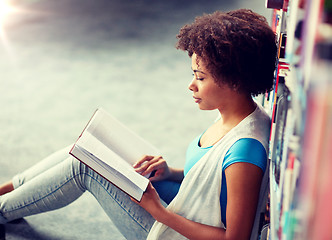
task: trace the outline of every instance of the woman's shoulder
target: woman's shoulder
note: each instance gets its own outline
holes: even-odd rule
[[[242,138],[238,140],[229,148],[229,149],[226,154],[223,163],[223,169],[225,169],[229,166],[235,163],[244,162],[253,164],[261,168],[264,173],[266,168],[267,162],[267,154],[264,147],[262,143],[256,139],[252,138]]]
[[[236,141],[240,139],[246,138],[255,139],[259,141],[265,149],[267,152],[270,132],[271,123],[270,118],[269,116],[261,105],[257,104],[255,111],[248,116],[239,124],[234,129],[232,137]]]

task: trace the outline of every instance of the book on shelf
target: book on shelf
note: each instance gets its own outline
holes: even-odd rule
[[[70,154],[88,166],[136,200],[140,201],[143,194],[146,189],[149,182],[148,176],[143,176],[136,172],[133,166],[143,155],[159,155],[159,151],[153,146],[128,128],[123,124],[108,113],[103,108],[98,108],[93,115],[75,143],[70,151]]]

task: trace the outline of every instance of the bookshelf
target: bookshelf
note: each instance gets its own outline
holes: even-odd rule
[[[332,239],[332,209],[330,205],[332,201],[332,64],[332,0],[267,0],[266,6],[273,9],[272,27],[276,34],[279,45],[278,64],[275,73],[275,85],[273,90],[264,97],[262,103],[270,114],[272,119],[269,156],[270,162],[270,195],[269,208],[270,224],[267,239],[309,239],[318,240]]]

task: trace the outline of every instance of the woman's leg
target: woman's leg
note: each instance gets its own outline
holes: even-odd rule
[[[145,239],[154,221],[150,214],[138,205],[131,201],[127,195],[93,171],[72,157],[70,157],[65,160],[36,176],[15,190],[0,197],[0,223],[4,223],[22,217],[40,213],[57,209],[67,205],[75,200],[82,195],[85,190],[90,191],[95,197],[122,234],[128,239]]]
[[[31,167],[23,172],[18,174],[14,176],[11,183],[14,188],[15,189],[30,180],[49,169],[61,162],[63,161],[70,156],[69,152],[72,146],[68,146],[64,148],[57,151],[45,158],[41,161]]]
[[[10,192],[41,173],[54,166],[68,157],[71,146],[62,149],[50,155],[43,160],[21,173],[20,173],[15,176],[14,176],[12,180],[0,185],[0,196]]]

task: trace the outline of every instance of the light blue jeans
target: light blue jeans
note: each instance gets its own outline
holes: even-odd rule
[[[103,209],[126,239],[146,239],[148,233],[154,221],[153,217],[146,211],[138,205],[131,201],[129,197],[116,187],[92,170],[68,154],[70,148],[65,148],[51,155],[36,165],[13,178],[13,183],[15,190],[0,197],[0,224],[27,216],[57,209],[65,206],[76,200],[87,190],[95,197]],[[162,199],[168,202],[176,195],[176,191],[169,191],[169,185],[173,185],[171,189],[177,189],[178,183],[166,182],[156,182],[155,186]]]

